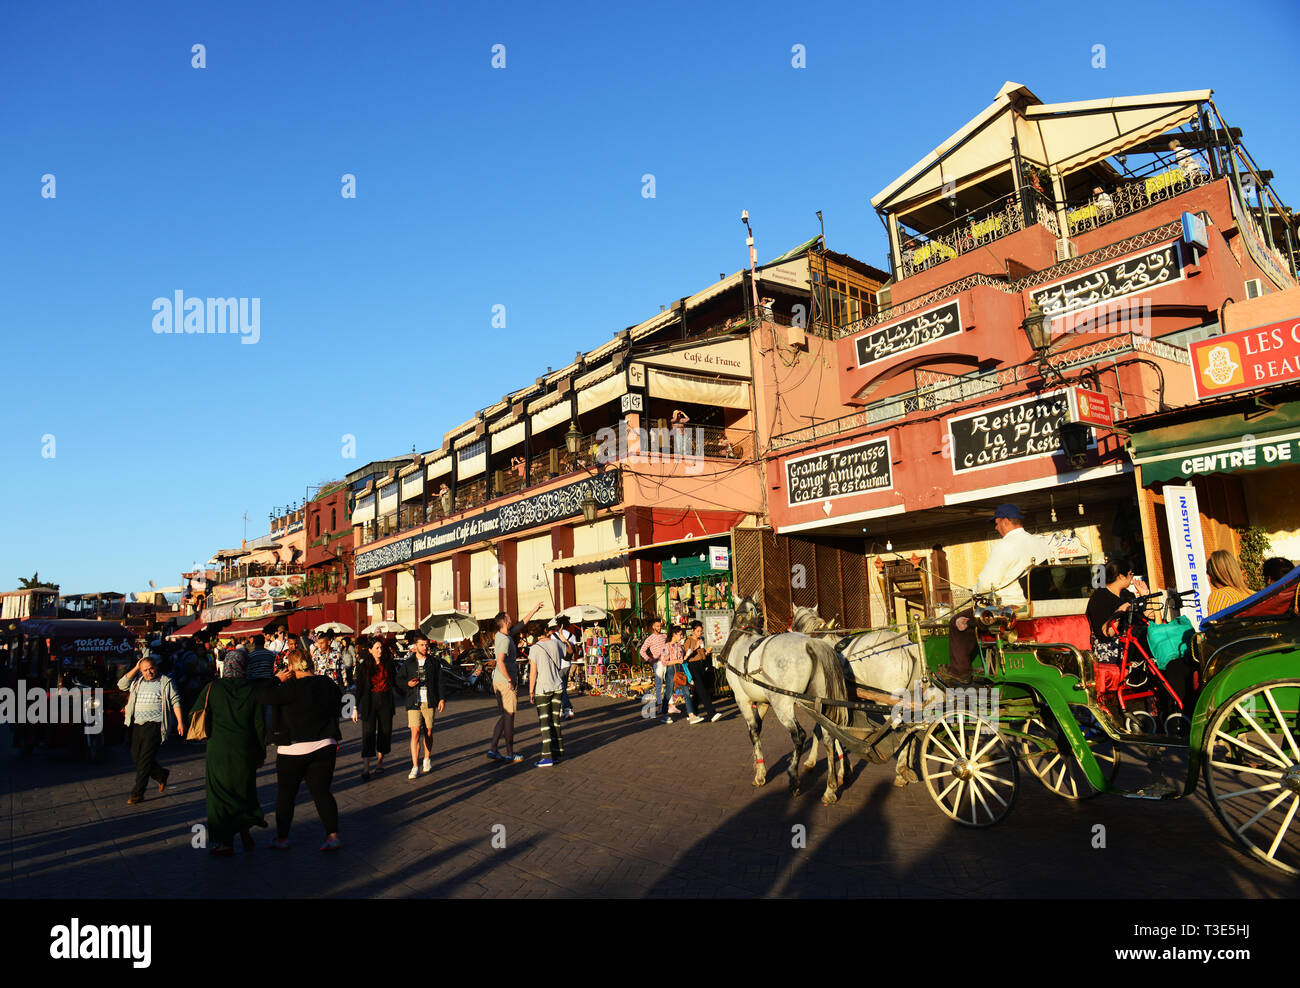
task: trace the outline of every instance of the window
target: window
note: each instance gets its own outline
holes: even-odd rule
[[[320,532],[320,513],[316,512],[314,516],[315,518],[314,526],[315,528],[315,536],[319,538]]]
[[[337,507],[331,507],[331,524],[330,529],[332,533],[337,530]]]

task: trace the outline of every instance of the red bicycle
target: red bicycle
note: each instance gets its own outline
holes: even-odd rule
[[[1164,731],[1169,736],[1187,736],[1190,726],[1182,699],[1170,684],[1134,630],[1148,623],[1145,614],[1147,604],[1162,597],[1158,592],[1134,599],[1129,608],[1116,614],[1111,620],[1116,625],[1119,656],[1118,672],[1110,677],[1112,681],[1104,689],[1098,674],[1098,693],[1115,692],[1120,709],[1125,715],[1134,733],[1155,734],[1158,715],[1171,710],[1163,717]],[[1129,703],[1142,704],[1147,709],[1129,710]]]

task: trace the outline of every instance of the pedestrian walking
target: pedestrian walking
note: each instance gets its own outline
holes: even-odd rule
[[[157,782],[159,795],[165,792],[170,772],[157,763],[157,752],[168,735],[171,720],[174,716],[176,733],[183,738],[185,731],[180,697],[170,679],[158,672],[158,654],[153,653],[139,661],[118,681],[118,689],[129,693],[124,712],[124,724],[131,729],[131,750],[136,769],[135,781],[127,803],[132,806],[143,801],[145,788],[150,778]]]
[[[292,645],[284,653],[287,668],[275,677],[276,681],[258,690],[258,701],[273,707],[275,715],[272,738],[277,745],[276,771],[277,775],[276,838],[270,843],[273,849],[286,851],[297,793],[305,780],[326,833],[321,851],[335,851],[340,847],[338,807],[330,789],[335,769],[341,734],[338,722],[341,698],[337,685],[329,678],[315,674],[309,658]]]
[[[429,653],[429,638],[422,632],[416,631],[410,635],[411,648],[397,681],[397,690],[406,697],[407,719],[411,734],[410,747],[412,766],[407,778],[412,781],[422,772],[426,774],[432,770],[432,737],[435,713],[441,713],[445,706],[441,674],[441,662]],[[423,744],[424,754],[421,764],[420,751]]]
[[[680,626],[673,626],[669,632],[667,644],[661,653],[661,662],[664,667],[663,680],[665,684],[667,697],[671,700],[675,690],[676,673],[684,668],[685,651],[684,646],[685,630]],[[684,695],[685,706],[692,724],[699,723],[701,719],[696,716],[688,682]],[[671,703],[664,719],[665,724],[673,724],[673,710]]]
[[[352,717],[354,723],[359,721],[362,726],[363,781],[368,781],[372,774],[370,764],[371,758],[378,758],[373,775],[384,775],[384,757],[390,753],[395,704],[394,692],[397,685],[397,670],[391,651],[383,640],[377,636],[362,646],[362,659],[357,672],[357,701]]]
[[[694,690],[696,715],[689,720],[692,724],[700,722],[706,718],[714,722],[721,720],[722,714],[716,711],[713,702],[713,671],[707,646],[703,640],[703,623],[696,619],[690,626],[690,632],[685,645],[685,662],[689,682],[688,689]]]
[[[266,647],[264,635],[253,635],[252,640],[252,651],[246,654],[246,678],[261,685],[267,684],[273,677],[275,670],[275,664],[278,653]],[[243,652],[242,646],[236,651]]]
[[[221,679],[211,682],[202,690],[195,703],[195,710],[207,709],[209,719],[205,763],[205,786],[210,854],[232,857],[234,836],[239,833],[245,852],[255,848],[250,828],[267,826],[258,798],[256,774],[266,757],[266,728],[261,706],[256,702],[259,685],[246,678],[246,664],[242,656],[226,660]]]
[[[641,659],[648,664],[653,663],[655,678],[656,716],[665,718],[668,714],[668,706],[673,692],[671,677],[665,682],[665,665],[662,658],[669,642],[663,631],[664,622],[662,617],[655,616],[651,622],[651,634],[646,637],[640,649]]]
[[[512,625],[509,614],[503,611],[497,614],[494,621],[496,631],[493,646],[496,663],[492,681],[499,712],[499,716],[494,728],[490,747],[486,753],[489,758],[517,763],[523,761],[523,756],[515,754],[513,746],[514,719],[517,708],[518,667],[516,638],[543,605],[540,601],[523,621]],[[503,738],[507,752],[503,755],[498,751]]]
[[[562,664],[569,651],[567,643],[558,636],[557,630],[547,627],[529,651],[529,699],[537,710],[542,749],[542,756],[534,767],[552,767],[564,758],[564,746],[560,722],[562,709],[561,696],[563,681]]]

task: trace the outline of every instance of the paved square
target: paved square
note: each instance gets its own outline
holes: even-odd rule
[[[168,792],[133,808],[125,805],[133,772],[127,749],[116,745],[98,767],[65,751],[41,751],[22,759],[0,732],[0,846],[3,850],[3,894],[8,897],[568,897],[937,897],[1295,897],[1294,881],[1257,863],[1229,843],[1204,796],[1160,803],[1103,796],[1081,804],[1054,797],[1024,772],[1012,815],[993,829],[973,831],[950,822],[933,806],[922,784],[895,789],[892,765],[855,767],[838,806],[821,806],[825,761],[806,777],[802,795],[790,797],[784,776],[789,738],[774,720],[764,729],[770,784],[752,788],[748,735],[730,702],[720,723],[666,725],[641,719],[637,703],[600,698],[577,698],[577,717],[564,723],[568,760],[552,770],[531,767],[540,752],[534,708],[521,706],[515,747],[529,759],[513,767],[484,757],[496,709],[490,698],[463,694],[453,697],[436,725],[433,773],[409,782],[408,732],[399,720],[387,774],[362,782],[357,728],[347,722],[333,789],[340,803],[343,850],[334,856],[318,853],[323,831],[304,787],[299,799],[287,854],[268,849],[273,830],[256,831],[257,851],[219,860],[192,846],[192,827],[204,823],[203,747],[168,742],[159,758],[173,772]],[[276,779],[270,764],[259,773],[259,793],[272,828]],[[1106,848],[1092,847],[1097,824],[1105,826]],[[806,847],[796,847],[796,825],[806,828]]]

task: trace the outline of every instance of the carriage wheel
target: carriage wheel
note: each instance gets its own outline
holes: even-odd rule
[[[1035,717],[1025,722],[1022,729],[1024,733],[1050,741],[1052,746],[1045,749],[1026,740],[1022,744],[1021,759],[1028,771],[1051,792],[1068,799],[1089,799],[1098,794],[1066,743],[1063,750],[1056,746],[1061,743],[1058,726],[1049,713],[1044,718]],[[1098,737],[1086,740],[1106,780],[1112,782],[1119,766],[1119,753],[1113,741],[1097,726]],[[1080,722],[1080,727],[1086,729],[1087,725]]]
[[[1204,760],[1207,790],[1220,821],[1243,847],[1266,863],[1289,874],[1300,874],[1300,680],[1286,680],[1253,687],[1234,697],[1215,716],[1206,734]]]
[[[950,711],[930,726],[923,738],[920,750],[920,769],[932,799],[948,817],[967,826],[986,827],[997,823],[1010,812],[1018,787],[1017,761],[1009,744],[990,722],[966,711]]]

